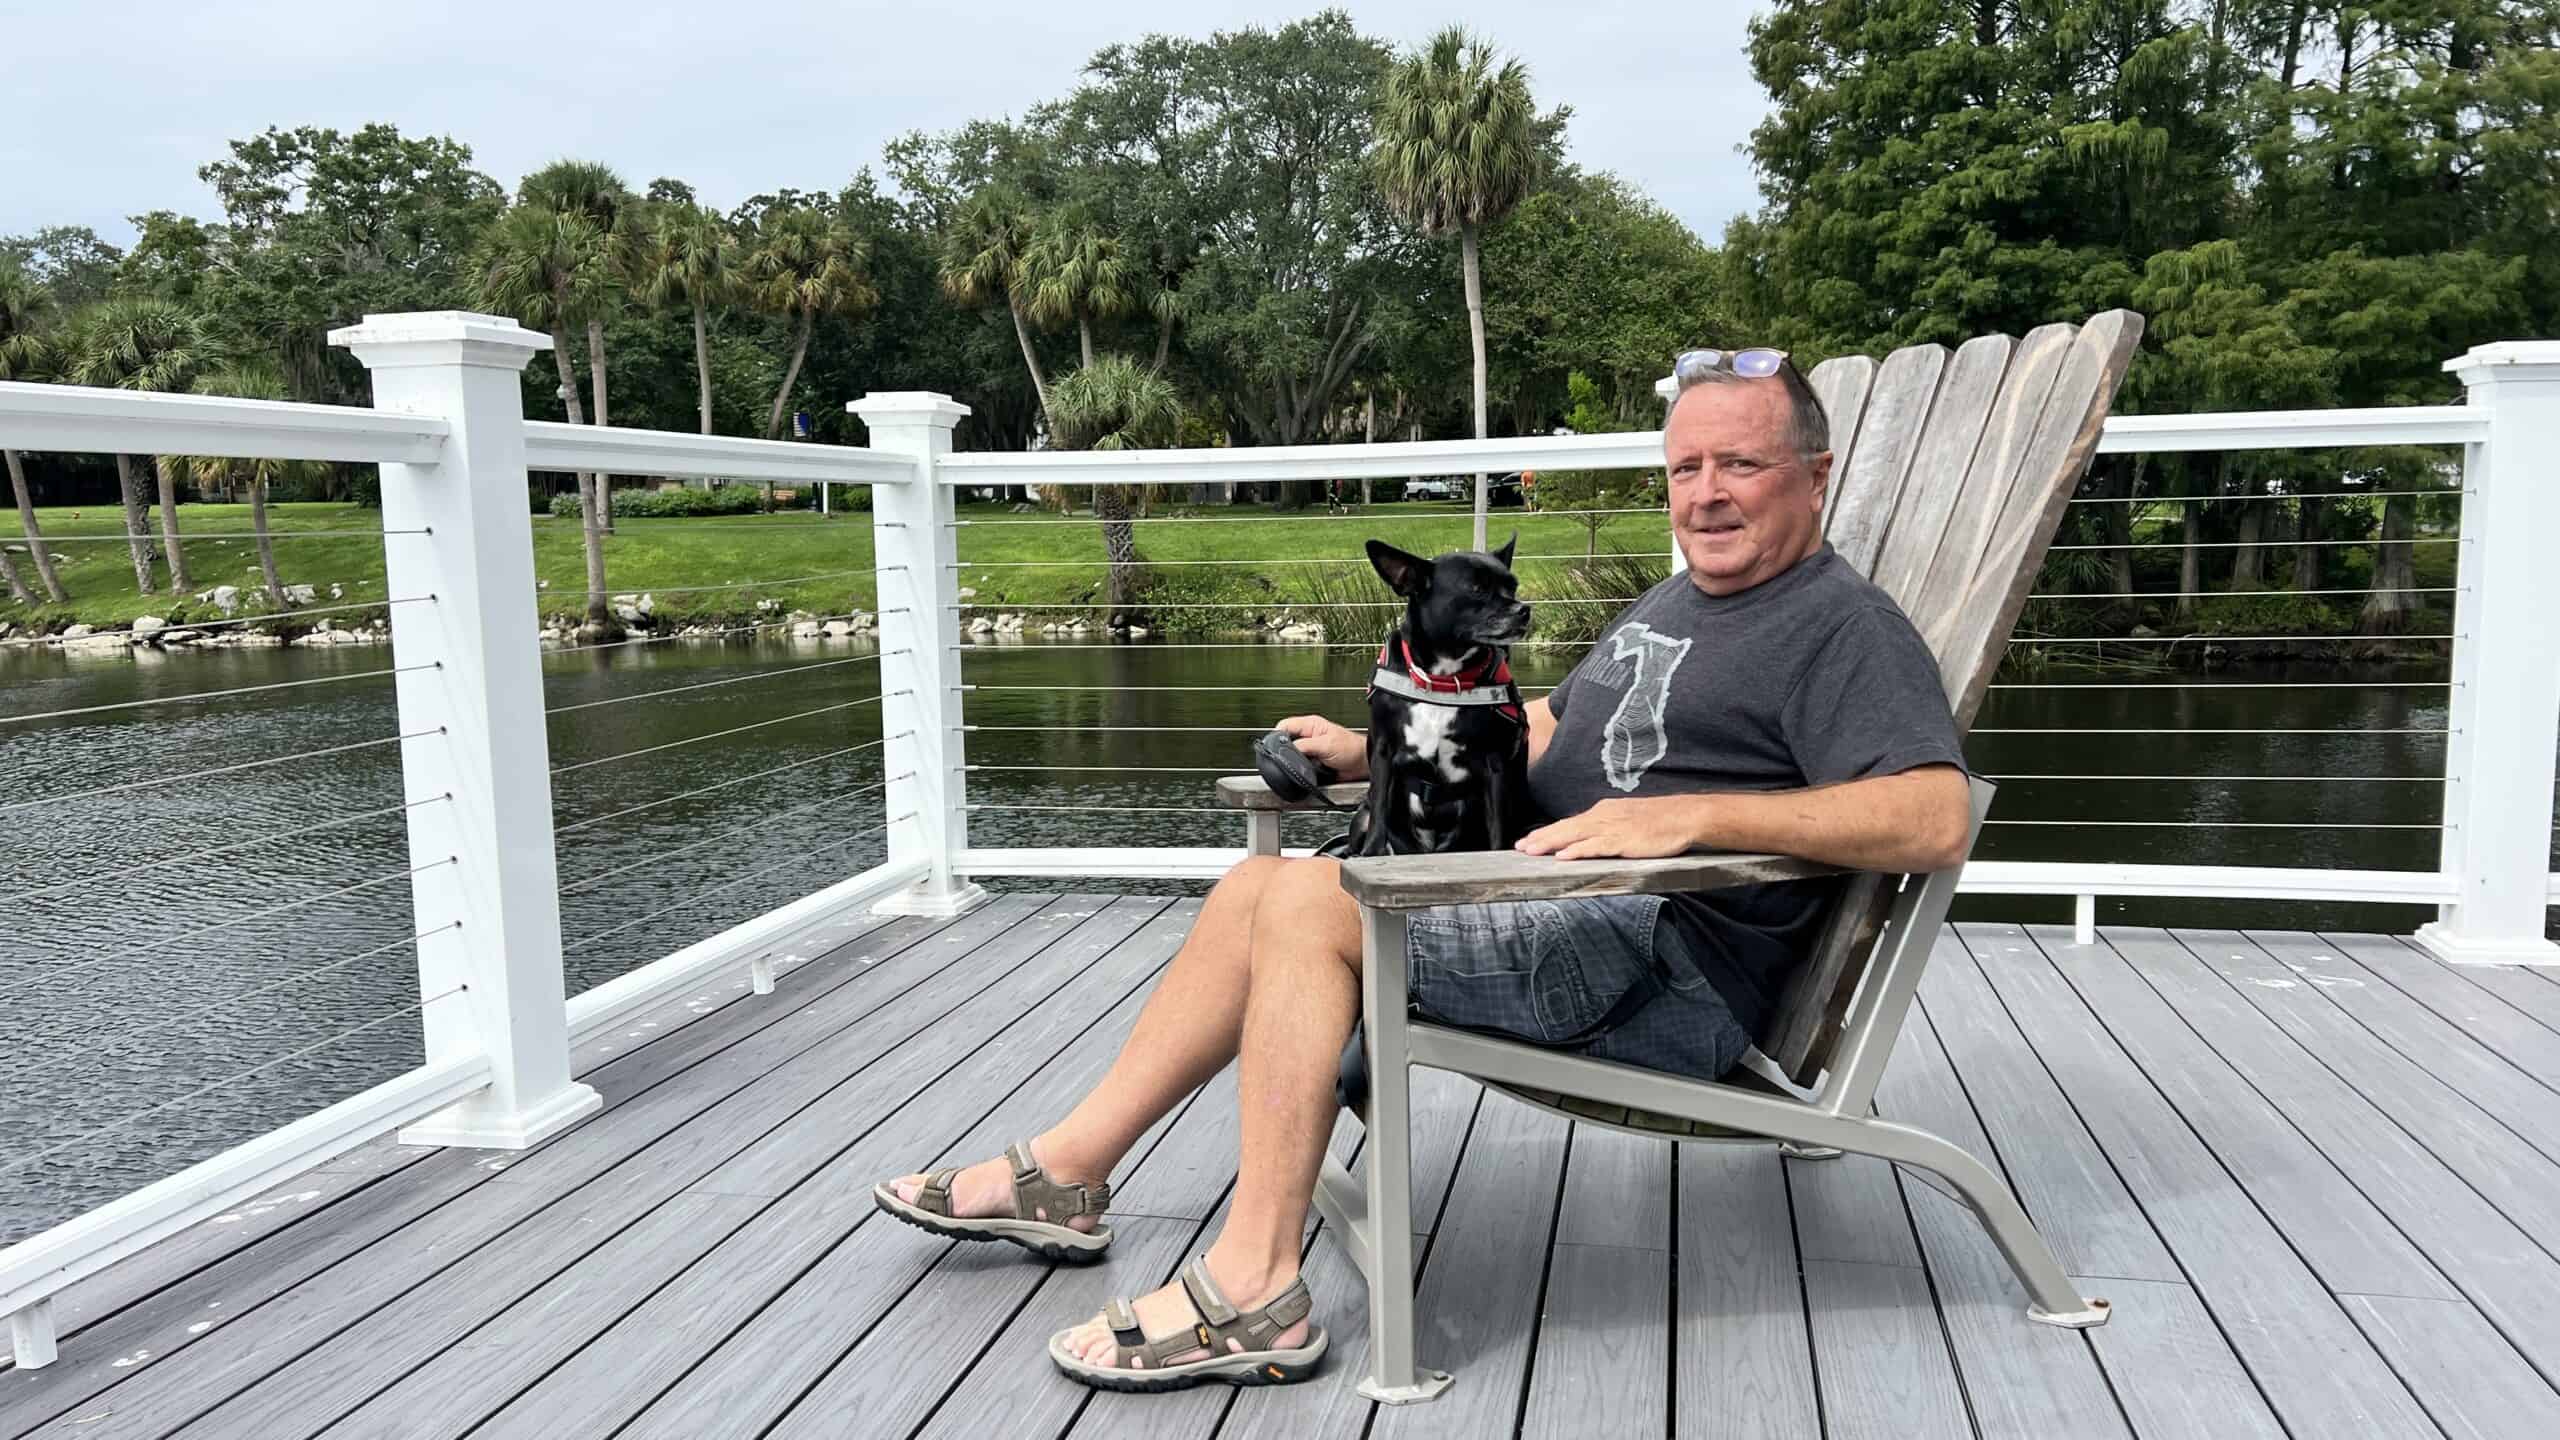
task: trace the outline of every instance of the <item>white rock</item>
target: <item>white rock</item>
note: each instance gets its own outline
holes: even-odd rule
[[[757,614],[769,614],[777,612],[782,609],[783,602],[776,599],[767,599],[758,601],[755,608]]]
[[[957,591],[958,598],[965,600],[974,598],[979,592],[973,587],[962,586]]]
[[[335,600],[344,598],[345,592],[343,585],[334,582],[329,586],[330,597]]]
[[[644,616],[653,616],[655,612],[654,594],[644,593],[640,598],[636,607],[639,613]]]
[[[998,628],[994,620],[982,616],[971,621],[967,631],[972,635],[986,635],[995,633]]]
[[[146,638],[166,628],[168,622],[161,617],[146,615],[135,618],[132,626],[132,634],[136,640]]]
[[[75,623],[61,632],[61,638],[65,640],[81,639],[93,635],[96,627],[85,623]]]
[[[236,612],[240,604],[240,592],[237,587],[225,585],[215,587],[205,598],[227,616]]]
[[[824,628],[825,634],[832,638],[845,638],[854,635],[857,631],[856,625],[851,620],[839,619],[827,622]]]
[[[1128,632],[1130,639],[1147,639],[1152,632],[1146,626],[1132,625]]]
[[[644,618],[643,613],[636,604],[617,601],[613,606],[614,614],[626,624],[636,624]]]
[[[307,584],[297,584],[283,587],[284,597],[288,603],[297,605],[313,603],[317,598],[315,586]]]
[[[820,637],[824,628],[815,620],[804,620],[793,623],[791,633],[793,639],[815,639]]]
[[[550,582],[547,579],[537,579],[537,590],[548,590]]]
[[[192,644],[200,638],[195,632],[171,629],[161,632],[155,636],[157,643],[163,646]]]
[[[253,648],[281,648],[285,643],[283,637],[271,633],[261,632],[240,632],[231,643],[240,647]]]

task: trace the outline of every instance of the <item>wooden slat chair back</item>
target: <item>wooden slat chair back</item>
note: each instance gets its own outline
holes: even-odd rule
[[[1951,354],[1937,345],[1907,346],[1878,365],[1862,356],[1825,362],[1810,377],[1833,417],[1834,481],[1825,536],[1845,559],[1891,594],[1933,648],[1959,731],[1968,731],[2068,502],[2094,451],[2097,435],[2143,330],[2139,315],[2114,310],[2081,325],[2049,324],[2016,341],[2000,334],[1975,338]],[[1808,1086],[1829,1065],[1853,994],[1892,900],[1892,877],[1868,874],[1849,878],[1808,962],[1797,972],[1760,1044],[1764,1054],[1795,1083]]]

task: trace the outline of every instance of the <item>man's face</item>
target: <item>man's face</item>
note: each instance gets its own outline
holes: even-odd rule
[[[1807,462],[1787,442],[1788,403],[1782,381],[1774,379],[1696,385],[1680,396],[1668,418],[1664,434],[1672,527],[1693,583],[1710,596],[1739,593],[1775,576],[1819,548],[1831,455],[1826,451]]]

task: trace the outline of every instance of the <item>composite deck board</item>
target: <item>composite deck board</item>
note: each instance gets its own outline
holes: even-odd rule
[[[2186,1273],[2280,1419],[2293,1435],[2426,1435],[2433,1427],[2415,1400],[2198,1132],[2189,1127],[2037,947],[2016,943],[2025,932],[2015,926],[1963,924],[1964,958],[1979,967],[2043,1064],[2050,1070]]]
[[[1547,1116],[1436,1070],[1414,1077],[1419,1357],[1459,1375],[1437,1404],[1382,1410],[1353,1390],[1365,1353],[1365,1287],[1319,1226],[1304,1263],[1335,1357],[1307,1386],[1169,1397],[1098,1396],[1053,1374],[1046,1339],[1115,1294],[1157,1285],[1223,1223],[1237,1140],[1231,1072],[1160,1122],[1123,1163],[1111,1264],[1052,1269],[1009,1247],[954,1245],[875,1217],[868,1187],[898,1169],[974,1160],[1042,1127],[1106,1068],[1197,903],[1010,895],[958,921],[852,919],[784,947],[778,995],[711,982],[581,1043],[575,1065],[608,1099],[603,1115],[521,1156],[369,1144],[66,1291],[63,1359],[36,1373],[0,1372],[0,1436],[877,1435],[1235,1437],[1645,1434],[2262,1436],[2544,1435],[2560,1430],[2560,1346],[2538,1335],[2526,1306],[2560,1277],[2560,1109],[2550,975],[2446,966],[2394,939],[2231,931],[2125,932],[2083,954],[2052,933],[1967,924],[1942,947],[1876,1108],[1957,1140],[2010,1178],[2084,1292],[2115,1302],[2109,1326],[2079,1333],[2032,1325],[2006,1262],[1937,1181],[1868,1161],[1783,1162],[1769,1146],[1669,1146]],[[2346,1263],[2337,1237],[2300,1235],[2316,1196],[2334,1225],[2402,1250]],[[2432,1299],[2355,1291],[2418,1260]]]
[[[2041,1229],[2068,1274],[2185,1283],[2170,1252],[2049,1072],[2026,1043],[2005,1008],[1953,935],[1943,935],[1921,984],[1919,1006],[1956,1069],[1990,1140],[1990,1149],[1976,1155],[2005,1169],[2019,1200]],[[2027,943],[2022,935],[2010,951],[2025,954]]]
[[[1806,1260],[1804,1278],[1812,1320],[1811,1331],[1820,1374],[1825,1433],[1832,1440],[1933,1440],[1974,1435],[1926,1273],[1917,1267]]]
[[[2122,958],[2118,950],[2177,945],[2165,933],[2110,930],[2102,943],[2079,947],[2067,928],[2029,928],[2051,963],[2142,1071],[2333,1291],[2453,1299],[2458,1292],[2401,1228],[2265,1096],[2245,1082],[2228,1057],[2218,1055]],[[2319,1067],[2300,1065],[2305,1076]]]
[[[1818,1435],[1819,1406],[1784,1163],[1771,1146],[1692,1145],[1677,1155],[1673,1434],[1691,1440],[1738,1435]]]
[[[1428,1405],[1383,1408],[1370,1433],[1377,1440],[1507,1432],[1518,1414],[1536,1330],[1536,1318],[1571,1126],[1566,1121],[1498,1094],[1487,1094],[1468,1140],[1417,1291],[1415,1357],[1421,1365],[1463,1374],[1447,1393]]]
[[[2377,1296],[2349,1296],[2342,1303],[2410,1383],[2448,1435],[2493,1440],[2545,1440],[2560,1432],[2560,1394],[2499,1339],[2482,1316],[2465,1304]]]
[[[842,1242],[858,1257],[881,1256],[877,1270],[911,1279],[922,1274],[938,1253],[930,1246],[890,1247],[886,1230],[870,1233],[871,1185],[942,1151],[990,1105],[1125,997],[1178,939],[1170,925],[1154,927],[1153,952],[1117,945],[1101,966],[1073,947],[1055,946],[1006,978],[1024,985],[994,987],[832,1093],[859,1092],[849,1110],[871,1117],[839,1150],[805,1150],[803,1180],[737,1236],[578,1356],[498,1412],[476,1435],[559,1437],[608,1434],[694,1372],[704,1358]],[[1028,1026],[1040,1029],[1054,1042],[1035,1056],[991,1043]],[[904,1287],[866,1275],[866,1293],[884,1309]],[[717,1366],[703,1374],[707,1386],[729,1373]]]
[[[512,1168],[523,1156],[489,1157],[480,1151],[432,1151],[401,1170],[397,1186],[370,1185],[318,1210],[248,1251],[236,1250],[80,1332],[78,1343],[36,1383],[17,1388],[0,1381],[0,1434],[12,1434],[77,1403],[256,1313],[259,1306]],[[671,1076],[669,1052],[703,1055],[797,1014],[766,1006],[730,1010],[675,1028],[663,1027],[644,1045],[593,1040],[578,1052],[598,1064],[585,1075],[618,1111],[584,1126],[641,1131],[626,1142],[634,1152],[661,1131],[627,1123],[642,1117],[631,1101]],[[841,953],[843,965],[802,976],[803,1008],[847,1012],[852,1019],[930,975],[920,967],[893,967],[858,994],[837,999],[828,995],[851,975],[872,973],[859,962],[888,958],[949,922],[913,920],[874,934]],[[698,1077],[690,1084],[666,1089],[666,1095],[698,1110],[724,1093]],[[165,1276],[150,1250],[128,1262]],[[187,1244],[201,1230],[224,1228],[209,1221],[177,1238]],[[96,1278],[100,1285],[116,1284],[117,1266]],[[1032,902],[1025,896],[1006,907],[1013,912]],[[749,1062],[746,1074],[771,1067]]]
[[[2251,970],[2245,958],[2231,963],[2251,999],[2308,1021],[2332,1007],[2415,1067],[2450,1088],[2549,1159],[2560,1163],[2560,1095],[2476,1042],[2440,1016],[2366,968],[2328,940],[2314,935],[2282,932],[2246,932],[2248,937],[2282,968]],[[2247,957],[2245,946],[2225,953]]]
[[[2012,1440],[2064,1431],[2077,1437],[2131,1436],[2085,1333],[2036,1324],[2025,1314],[2029,1298],[1982,1227],[1961,1203],[1907,1169],[1899,1176],[1975,1424],[1983,1436]],[[1915,1018],[1906,1028],[1878,1095],[1878,1109],[1885,1117],[1942,1135],[1998,1168],[1990,1146],[1934,1031],[1924,1018]]]
[[[159,1436],[279,1368],[291,1370],[284,1382],[261,1385],[229,1413],[237,1434],[278,1435],[310,1419],[308,1393],[339,1394],[349,1406],[466,1336],[470,1328],[582,1257],[817,1101],[860,1092],[877,1111],[894,1108],[922,1090],[939,1067],[956,1061],[1075,978],[1060,957],[1039,952],[1077,922],[1041,912],[989,942],[987,950],[1006,952],[992,984],[972,966],[957,964],[883,1008],[883,1013],[917,1001],[920,1027],[870,1026],[842,1030],[647,1147],[645,1162],[616,1168],[564,1194],[520,1179],[567,1149],[539,1152],[437,1214],[461,1219],[437,1246],[415,1243],[416,1226],[272,1306],[298,1323],[242,1330],[143,1371],[108,1397],[113,1407],[86,1427],[93,1436]],[[494,1191],[494,1207],[509,1223],[486,1230],[470,1222]],[[945,979],[961,987],[963,1002],[934,1014]],[[529,1199],[538,1213],[513,1215]]]
[[[2497,996],[2553,1031],[2560,1032],[2560,966],[2454,965],[2438,961],[2460,977]]]
[[[1660,1249],[1557,1243],[1553,1248],[1520,1434],[1527,1440],[1578,1440],[1594,1436],[1658,1436],[1666,1434],[1669,1402],[1669,1268]],[[1589,1127],[1578,1127],[1576,1147],[1592,1135]]]
[[[2337,936],[2340,950],[2474,1038],[2480,1044],[2548,1086],[2560,1089],[2560,1033],[2465,976],[2469,967],[2453,967],[2386,937]]]
[[[2549,1296],[2560,1292],[2560,1262],[2425,1148],[2419,1140],[2323,1065],[2303,1063],[2303,1051],[2276,1026],[2212,975],[2189,949],[2163,932],[2111,934],[2112,947],[2248,1084],[2272,1103],[2339,1168],[2482,1313],[2547,1373],[2560,1374],[2560,1339],[2547,1323]]]

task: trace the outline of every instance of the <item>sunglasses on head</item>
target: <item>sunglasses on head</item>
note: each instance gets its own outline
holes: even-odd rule
[[[1675,358],[1673,374],[1677,382],[1684,387],[1714,372],[1729,372],[1744,378],[1768,378],[1778,375],[1787,363],[1787,352],[1768,348],[1749,348],[1737,350],[1702,348],[1683,352]]]

